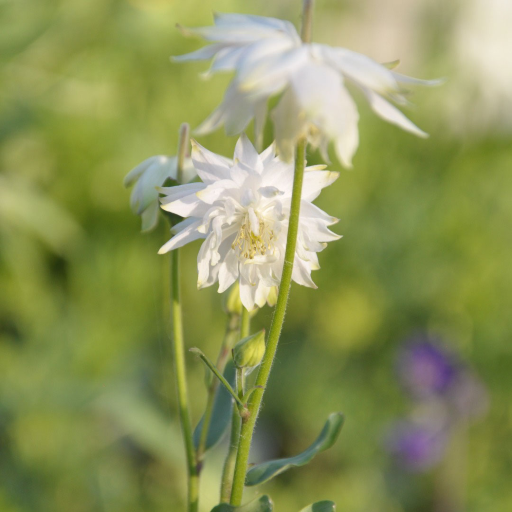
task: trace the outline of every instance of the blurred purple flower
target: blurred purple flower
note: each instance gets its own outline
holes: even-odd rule
[[[415,397],[422,398],[446,394],[457,378],[460,370],[460,363],[456,357],[442,346],[439,342],[425,336],[419,336],[406,344],[399,355],[397,368],[399,377],[406,390]]]
[[[410,420],[403,420],[394,424],[391,428],[385,440],[385,448],[393,457],[398,465],[404,469],[413,472],[420,472],[428,470],[437,464],[443,458],[447,441],[447,433],[445,428],[438,423],[430,422],[418,422]]]

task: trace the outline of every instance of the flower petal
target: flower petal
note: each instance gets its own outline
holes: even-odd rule
[[[229,165],[230,167],[230,161],[206,149],[192,138],[191,142],[192,148],[192,161],[198,175],[204,183],[209,184],[215,182],[215,181],[229,178],[230,174]]]
[[[198,232],[197,228],[200,222],[193,219],[193,221],[188,223],[188,225],[173,237],[159,249],[158,254],[163,254],[171,250],[176,249],[185,245],[188,243],[201,238],[205,238],[203,234]]]
[[[339,175],[339,172],[323,171],[308,171],[304,173],[302,198],[307,201],[311,201],[317,198],[323,188],[328,186],[338,179]]]
[[[226,191],[236,189],[238,188],[236,183],[229,179],[228,179],[215,182],[204,189],[196,193],[196,196],[203,202],[208,204],[212,204],[218,199],[222,196],[226,194]]]
[[[259,156],[256,150],[253,145],[250,141],[245,133],[242,133],[237,142],[235,148],[234,155],[234,159],[239,161],[251,168],[256,169],[259,163]]]
[[[315,50],[322,56],[325,61],[331,65],[345,76],[351,79],[358,84],[376,91],[385,92],[398,90],[398,85],[393,73],[383,65],[362,54],[343,48],[335,48],[324,45],[314,45]]]
[[[238,258],[234,250],[232,250],[227,253],[226,257],[220,266],[219,273],[219,287],[218,292],[222,293],[226,290],[235,282],[239,275],[238,266]]]
[[[368,89],[364,88],[362,89],[372,109],[378,116],[387,121],[398,126],[403,129],[420,137],[427,138],[428,134],[421,130],[413,123],[399,110],[387,101],[381,96]]]

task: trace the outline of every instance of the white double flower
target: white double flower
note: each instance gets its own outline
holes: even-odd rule
[[[272,18],[237,14],[215,14],[215,26],[190,29],[184,29],[185,33],[197,34],[212,44],[192,53],[176,57],[176,61],[213,60],[209,73],[221,71],[235,71],[235,76],[227,90],[223,102],[198,129],[198,133],[209,133],[224,124],[228,135],[234,135],[243,131],[253,117],[255,121],[256,138],[259,142],[267,114],[268,98],[279,94],[283,94],[271,115],[274,125],[274,134],[280,156],[288,162],[292,159],[296,141],[305,135],[313,146],[321,149],[324,160],[328,161],[327,149],[329,141],[333,141],[337,156],[344,166],[350,167],[353,156],[358,146],[358,110],[345,85],[350,82],[363,92],[373,111],[383,119],[419,136],[425,137],[426,133],[413,124],[404,114],[387,100],[391,100],[400,105],[407,105],[402,88],[403,84],[436,85],[440,81],[425,81],[403,76],[361,54],[342,48],[313,43],[307,44],[302,42],[292,23]]]
[[[174,227],[174,235],[158,252],[164,253],[182,246],[197,239],[205,239],[198,254],[198,288],[207,287],[219,281],[219,292],[223,292],[238,279],[241,301],[248,310],[263,306],[280,281],[283,267],[289,219],[294,171],[294,163],[286,163],[276,157],[273,144],[259,155],[245,134],[236,144],[233,162],[210,152],[193,140],[192,161],[197,173],[203,182],[158,189],[164,196],[161,201],[163,209],[186,218]],[[311,271],[319,268],[317,253],[324,249],[329,241],[341,238],[327,227],[335,223],[337,219],[326,214],[312,203],[322,189],[336,180],[339,173],[326,171],[324,166],[306,167],[303,187],[298,236],[292,278],[298,284],[316,288],[311,278]]]

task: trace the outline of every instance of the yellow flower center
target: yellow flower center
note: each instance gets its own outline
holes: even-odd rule
[[[275,238],[274,232],[264,220],[250,207],[247,213],[235,239],[232,245],[232,249],[238,248],[241,256],[247,259],[252,259],[258,255],[265,255],[274,251],[274,247],[273,242]]]

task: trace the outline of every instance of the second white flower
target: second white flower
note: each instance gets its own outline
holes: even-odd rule
[[[274,288],[279,285],[283,267],[295,165],[277,159],[273,145],[259,155],[246,136],[242,135],[236,146],[233,162],[208,151],[197,143],[193,142],[192,159],[198,175],[203,182],[159,189],[166,196],[161,199],[163,209],[186,218],[174,227],[175,236],[160,249],[159,253],[165,253],[197,239],[205,239],[198,254],[198,287],[202,288],[219,282],[219,292],[223,292],[238,279],[240,286],[241,301],[248,310],[263,306]],[[324,166],[306,167],[302,196],[298,237],[292,279],[299,284],[310,287],[316,287],[311,278],[311,271],[319,268],[317,253],[324,249],[328,242],[341,238],[327,227],[338,221],[312,204],[322,189],[335,181],[339,173],[326,171]]]

